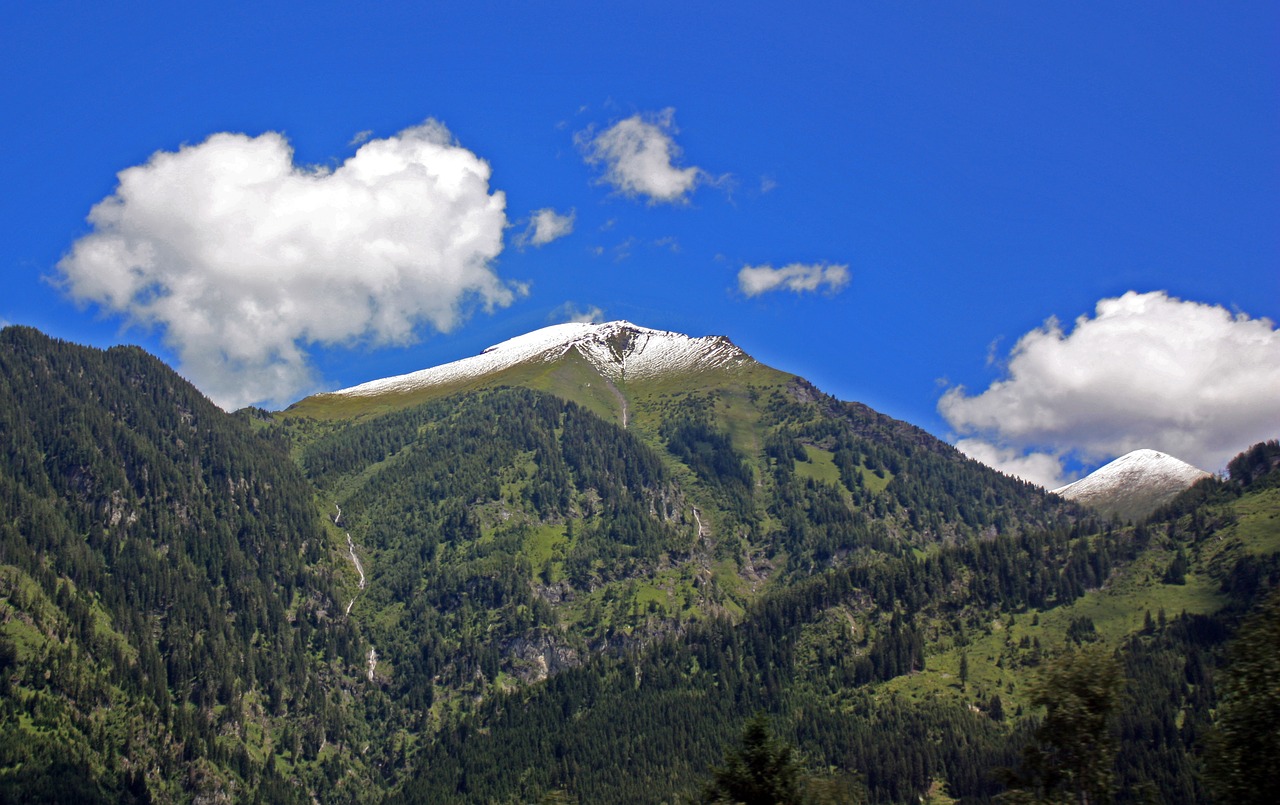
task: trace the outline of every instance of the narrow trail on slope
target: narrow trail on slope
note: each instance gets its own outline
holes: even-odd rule
[[[349,532],[344,531],[347,541],[350,558],[359,575],[358,590],[363,591],[366,587],[366,577],[362,565],[355,551],[353,540]],[[375,671],[378,660],[376,649],[371,645],[367,657],[367,677],[370,682],[374,681]],[[339,525],[342,514],[340,507],[335,503],[336,514],[333,519],[334,525]],[[345,613],[349,616],[358,594],[349,601]]]

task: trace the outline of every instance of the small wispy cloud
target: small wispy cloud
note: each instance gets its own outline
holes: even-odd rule
[[[622,262],[630,259],[636,254],[668,253],[677,254],[681,252],[681,245],[679,239],[674,236],[666,236],[651,240],[646,240],[634,235],[630,235],[609,246],[596,244],[587,251],[593,257],[602,257],[608,254],[614,262]]]
[[[565,237],[573,232],[576,218],[576,211],[572,210],[567,214],[562,215],[550,208],[543,208],[533,212],[530,217],[528,225],[523,233],[516,239],[519,246],[529,245],[540,247],[558,239]]]
[[[652,244],[655,248],[667,250],[673,253],[679,253],[681,249],[678,239],[673,236],[667,236],[655,240]]]
[[[681,151],[675,140],[674,109],[668,108],[654,115],[637,114],[622,120],[597,134],[591,129],[579,133],[575,139],[581,149],[588,164],[603,166],[604,173],[599,181],[611,185],[621,194],[631,197],[645,197],[650,204],[684,202],[698,184],[708,180],[708,175],[696,166],[676,167]]]
[[[616,244],[612,249],[615,262],[621,262],[630,258],[634,249],[639,241],[636,237],[631,236]]]
[[[604,321],[604,310],[598,306],[590,305],[581,310],[574,301],[567,301],[548,316],[549,320],[556,322],[596,323]]]
[[[362,144],[372,138],[374,131],[366,129],[356,133],[348,143],[349,146],[357,146]]]
[[[769,292],[787,290],[798,294],[824,290],[829,293],[837,293],[849,283],[848,265],[817,263],[812,264],[792,263],[777,269],[768,264],[757,266],[744,266],[738,273],[739,290],[749,298]]]

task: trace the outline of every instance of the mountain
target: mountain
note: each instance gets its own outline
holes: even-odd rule
[[[639,327],[624,320],[601,324],[569,323],[550,326],[503,342],[485,349],[482,354],[426,370],[370,382],[335,392],[340,395],[371,396],[389,393],[401,393],[477,379],[502,372],[524,363],[551,363],[563,359],[571,351],[585,359],[603,378],[622,382],[711,369],[741,366],[753,360],[723,336],[693,338],[682,334]]]
[[[1131,452],[1099,468],[1083,479],[1054,490],[1053,493],[1098,511],[1108,517],[1113,516],[1129,521],[1142,519],[1202,479],[1210,477],[1210,473],[1203,471],[1172,456],[1150,449],[1139,449]]]
[[[135,348],[87,349],[20,327],[0,331],[0,801],[654,802],[692,799],[756,712],[767,712],[774,734],[803,753],[814,791],[857,792],[868,802],[912,802],[941,789],[972,803],[989,802],[1004,789],[992,770],[1017,765],[1022,748],[1037,740],[1037,676],[1090,644],[1115,655],[1131,682],[1117,716],[1117,800],[1203,801],[1197,766],[1217,701],[1213,682],[1234,624],[1280,583],[1280,447],[1260,444],[1161,508],[1151,521],[1127,527],[976,463],[925,432],[754,361],[724,339],[697,339],[620,323],[547,329],[481,355],[485,371],[425,374],[366,393],[317,395],[281,412],[222,412],[158,360]]]
[[[620,323],[550,327],[456,363],[301,401],[277,417],[320,496],[340,507],[371,581],[351,616],[365,624],[381,658],[377,681],[395,700],[412,703],[399,728],[410,735],[463,716],[424,749],[401,792],[405,801],[534,799],[557,789],[592,802],[657,801],[685,792],[754,710],[772,711],[817,763],[866,773],[874,801],[913,801],[943,774],[958,794],[981,801],[1000,791],[988,771],[1013,764],[1019,728],[986,714],[1031,707],[1028,680],[1064,641],[1120,643],[1142,626],[1142,608],[1200,613],[1221,606],[1200,554],[1179,552],[1177,542],[1114,529],[1031,485],[995,473],[914,426],[825,395],[801,378],[758,363],[723,338],[699,339]],[[1165,794],[1195,785],[1160,764],[1187,762],[1190,734],[1155,756],[1134,749],[1128,781],[1152,781]],[[1094,595],[1121,576],[1143,591],[1135,596]],[[1175,698],[1157,708],[1162,720],[1178,702],[1203,725],[1208,710]],[[907,734],[955,735],[945,748],[903,738]],[[951,685],[963,655],[977,684]],[[1196,651],[1169,637],[1158,650],[1188,656]],[[1178,595],[1143,585],[1179,578]],[[1145,645],[1134,648],[1134,663],[1152,662]]]
[[[758,373],[782,375],[759,364],[724,336],[691,337],[683,334],[646,328],[622,320],[603,324],[569,323],[550,326],[491,346],[478,355],[404,375],[375,380],[335,392],[316,395],[289,407],[290,413],[301,416],[352,417],[399,408],[460,392],[498,385],[518,385],[551,392],[582,404],[598,414],[622,423],[629,418],[628,400],[622,389],[664,384],[691,385],[710,372],[744,378]]]

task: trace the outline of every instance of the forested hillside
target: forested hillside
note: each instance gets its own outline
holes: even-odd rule
[[[1089,645],[1117,658],[1121,688],[1106,728],[1115,745],[1110,783],[1118,802],[1207,802],[1203,760],[1224,646],[1241,614],[1256,609],[1280,581],[1280,501],[1275,494],[1280,472],[1205,482],[1145,525],[1127,529],[1096,523],[945,548],[921,561],[913,557],[828,571],[763,599],[737,624],[717,619],[639,653],[597,659],[530,691],[495,698],[428,749],[403,800],[528,800],[551,790],[584,802],[655,802],[694,795],[754,712],[767,712],[818,775],[851,778],[869,801],[913,802],[939,784],[964,801],[986,801],[1015,780],[1046,795],[1044,770],[1028,764],[1027,748],[1037,746],[1035,699],[1040,669],[1056,667]],[[1124,610],[1134,597],[1146,602],[1189,602],[1191,610]],[[1186,576],[1166,575],[1180,556],[1187,562]],[[1260,649],[1274,668],[1276,651]]]
[[[495,384],[337,415],[320,401],[288,412],[221,412],[159,361],[132,347],[100,351],[55,341],[27,328],[6,328],[0,344],[0,801],[673,802],[699,797],[742,740],[791,751],[794,789],[820,801],[988,801],[1014,789],[1030,798],[1071,794],[1084,777],[1067,766],[1058,710],[1083,668],[1104,667],[1115,680],[1091,742],[1089,784],[1123,802],[1247,801],[1241,798],[1241,713],[1264,712],[1243,669],[1268,668],[1266,598],[1280,581],[1280,446],[1260,444],[1230,463],[1230,478],[1205,480],[1142,523],[1112,522],[975,463],[916,427],[822,394],[802,380],[762,367],[612,385],[612,410],[580,365],[549,390]],[[1249,613],[1241,648],[1227,649]]]
[[[351,611],[378,648],[378,677],[393,694],[413,703],[402,739],[406,741],[464,700],[500,693],[605,653],[633,650],[713,618],[738,619],[758,598],[833,567],[866,566],[934,550],[943,544],[1067,523],[1076,512],[1033,487],[991,471],[909,425],[825,397],[800,381],[762,387],[725,382],[718,387],[705,376],[699,390],[636,395],[634,428],[608,423],[572,401],[528,389],[501,387],[452,396],[354,422],[286,416],[281,423],[297,445],[300,462],[350,534],[370,579]]]
[[[326,560],[332,551],[309,486],[282,442],[251,426],[249,416],[227,416],[156,359],[133,347],[99,351],[55,341],[27,328],[10,327],[0,333],[0,676],[0,799],[7,801],[164,801],[220,792],[237,799],[256,795],[270,802],[305,798],[305,788],[286,781],[293,775],[309,786],[340,787],[342,774],[325,779],[317,757],[359,770],[365,761],[353,748],[364,718],[350,696],[361,687],[362,640],[340,612]]]

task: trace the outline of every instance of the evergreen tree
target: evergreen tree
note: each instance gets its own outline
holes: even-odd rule
[[[1073,802],[1079,805],[1100,805],[1111,801],[1117,744],[1110,724],[1117,710],[1124,679],[1122,668],[1114,655],[1096,647],[1090,647],[1061,657],[1047,667],[1033,692],[1032,704],[1046,708],[1046,714],[1035,734],[1035,740],[1025,751],[1023,772],[1009,779],[1014,788],[1003,796],[1003,801],[1015,803],[1046,803]]]
[[[758,713],[749,720],[743,733],[740,746],[727,754],[724,765],[713,770],[713,778],[703,793],[703,803],[740,803],[744,805],[790,805],[801,802],[802,768],[792,747],[771,735],[767,717],[762,713]]]
[[[1188,570],[1188,560],[1185,552],[1180,546],[1166,571],[1163,581],[1167,584],[1182,585],[1186,584],[1186,574]]]
[[[1279,590],[1243,625],[1231,648],[1221,704],[1217,712],[1206,764],[1210,786],[1220,802],[1243,803],[1280,803],[1280,776],[1274,772],[1280,765],[1280,594]]]

